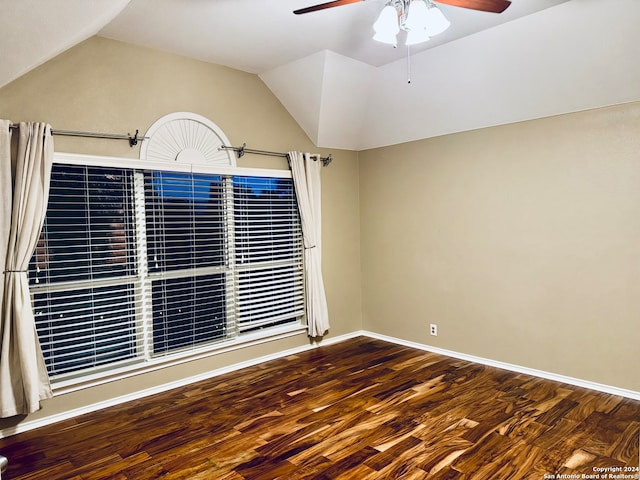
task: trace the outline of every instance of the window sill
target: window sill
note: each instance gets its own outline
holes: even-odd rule
[[[119,368],[89,375],[52,381],[52,389],[55,396],[62,395],[124,379],[213,356],[254,346],[306,333],[307,329],[306,325],[294,324],[241,335],[234,339],[187,351],[126,365]]]

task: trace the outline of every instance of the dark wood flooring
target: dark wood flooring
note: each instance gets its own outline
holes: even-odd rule
[[[2,480],[41,479],[51,480],[156,479],[272,480],[277,479],[488,479],[492,480],[562,478],[573,473],[584,479],[609,466],[622,469],[599,475],[627,473],[627,478],[637,478],[640,436],[640,402],[502,370],[362,337],[270,362],[164,393],[0,440],[0,452],[9,458],[9,467]]]

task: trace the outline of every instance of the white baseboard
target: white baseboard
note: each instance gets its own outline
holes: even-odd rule
[[[27,420],[16,425],[0,430],[0,439],[28,431],[99,410],[167,391],[238,370],[280,358],[310,350],[322,346],[336,343],[362,335],[361,331],[349,334],[333,337],[317,342],[248,360],[224,367],[149,388],[63,412],[32,420]]]
[[[556,381],[593,390],[616,395],[640,401],[640,392],[633,391],[534,369],[465,354],[362,330],[330,338],[321,341],[249,360],[203,373],[135,392],[60,413],[33,420],[28,420],[15,426],[0,430],[0,439],[69,419],[74,417],[167,391],[180,387],[269,361],[310,350],[318,347],[337,343],[360,336],[364,336],[435,353],[463,360]]]
[[[452,351],[410,341],[400,339],[367,331],[361,331],[362,335],[373,338],[401,345],[431,352],[467,361],[542,378],[601,392],[620,396],[636,400],[640,400],[640,392],[607,385],[558,374],[498,361]]]

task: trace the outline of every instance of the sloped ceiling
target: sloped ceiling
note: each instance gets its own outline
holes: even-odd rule
[[[7,0],[0,3],[0,88],[27,72],[80,42],[94,35],[107,24],[127,6],[130,0]]]
[[[640,64],[637,60],[637,47],[640,43],[640,0],[513,0],[512,6],[501,16],[446,6],[441,7],[453,24],[448,31],[412,51],[409,58],[405,49],[394,49],[371,40],[371,25],[385,1],[373,0],[302,16],[292,15],[292,10],[314,3],[307,0],[133,0],[22,0],[3,3],[0,24],[0,87],[93,34],[177,53],[258,74],[318,147],[360,150],[455,132],[632,101],[640,100]]]
[[[354,150],[362,135],[361,129],[366,114],[370,93],[370,86],[378,72],[376,68],[344,56],[325,50],[266,72],[259,76],[280,100],[315,144],[321,146]]]
[[[604,9],[604,2],[593,0],[573,0],[413,55],[411,59],[411,83],[407,82],[407,60],[400,60],[378,67],[363,66],[360,62],[333,54],[324,55],[324,63],[314,62],[315,71],[303,60],[264,73],[260,76],[319,146],[360,150],[399,143],[451,133],[640,100],[640,63],[638,53],[640,42],[640,3],[636,0],[618,0],[606,4],[616,8]],[[304,69],[305,77],[323,78],[322,85],[303,93],[309,84],[300,78],[298,69]],[[319,96],[328,107],[306,111],[302,104],[306,97],[312,104]]]

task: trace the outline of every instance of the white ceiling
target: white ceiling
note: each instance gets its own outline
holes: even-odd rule
[[[101,31],[100,35],[127,42],[165,50],[254,73],[260,73],[324,50],[329,50],[374,66],[380,66],[405,56],[405,50],[373,41],[373,24],[385,4],[384,0],[370,0],[301,15],[293,15],[293,10],[327,1],[322,0],[132,0],[122,13]],[[496,14],[440,5],[441,9],[453,24],[447,31],[422,45],[413,48],[414,53],[544,9],[568,0],[515,0],[503,14]]]
[[[93,34],[159,49],[258,74],[318,146],[359,150],[443,134],[557,114],[640,99],[640,64],[637,50],[640,43],[640,0],[515,0],[504,13],[499,15],[440,5],[452,24],[449,30],[420,47],[411,48],[411,84],[407,84],[407,51],[372,41],[372,25],[385,0],[373,0],[297,16],[291,11],[320,2],[305,0],[0,0],[0,87]]]

